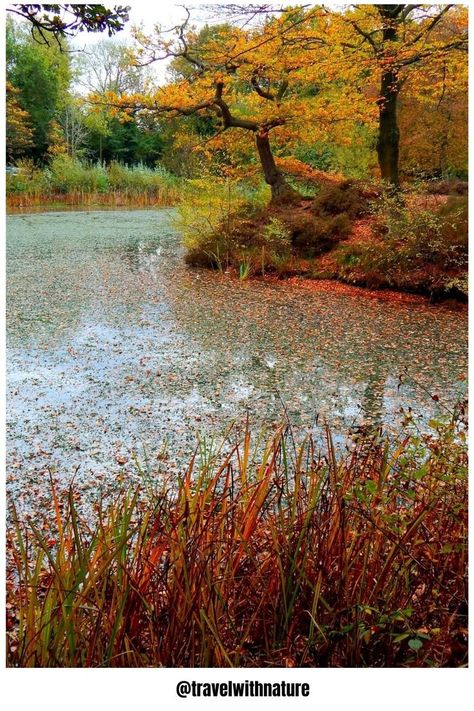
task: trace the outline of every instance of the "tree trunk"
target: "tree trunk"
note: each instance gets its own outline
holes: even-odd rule
[[[271,187],[272,202],[288,202],[300,199],[301,195],[287,183],[281,171],[277,168],[272,152],[268,132],[260,131],[256,133],[256,143],[258,152],[266,182]]]
[[[382,179],[398,187],[399,183],[399,144],[400,134],[397,115],[399,88],[398,72],[394,69],[382,73],[379,103],[379,130],[377,144],[378,160]]]
[[[378,101],[379,111],[379,130],[377,144],[378,160],[382,179],[397,187],[399,186],[399,143],[400,135],[397,112],[400,87],[398,72],[390,53],[390,46],[398,40],[397,25],[400,20],[400,13],[404,5],[378,5],[377,8],[383,23],[382,51],[379,58],[383,60],[383,66],[381,79],[380,96]]]

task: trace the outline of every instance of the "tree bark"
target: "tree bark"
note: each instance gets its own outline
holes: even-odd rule
[[[301,195],[288,184],[282,172],[277,168],[272,152],[268,132],[260,130],[256,134],[256,144],[265,179],[266,183],[270,186],[271,190],[272,202],[289,202],[300,199]]]
[[[399,147],[400,133],[398,123],[398,99],[400,88],[398,69],[391,61],[390,52],[390,44],[397,41],[398,37],[397,30],[397,24],[400,20],[400,14],[406,6],[403,5],[378,5],[377,8],[382,19],[383,25],[382,51],[379,56],[383,61],[383,66],[381,79],[380,94],[378,102],[379,110],[379,128],[377,144],[377,152],[381,178],[395,186],[399,187]]]
[[[397,70],[392,69],[382,72],[380,96],[378,101],[379,109],[379,127],[377,145],[377,152],[381,178],[395,186],[399,186],[399,147],[400,133],[398,125],[398,107],[399,83]]]

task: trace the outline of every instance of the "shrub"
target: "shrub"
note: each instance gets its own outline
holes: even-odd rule
[[[426,190],[429,194],[438,195],[468,195],[468,182],[460,179],[453,178],[449,179],[437,180],[428,182]]]
[[[187,250],[185,259],[188,264],[195,266],[207,266],[223,270],[233,264],[237,269],[241,263],[247,262],[254,266],[261,257],[262,238],[258,236],[261,226],[256,219],[261,198],[260,193],[250,196],[248,192],[242,191],[239,182],[227,180],[219,181],[214,175],[212,181],[208,178],[188,181],[185,200],[180,208],[178,218],[175,224],[183,236],[183,241]],[[245,271],[250,274],[250,268]]]
[[[45,171],[45,176],[48,182],[49,192],[63,194],[67,193],[80,192],[88,193],[95,192],[105,192],[108,188],[108,181],[105,169],[99,165],[89,165],[79,160],[63,154],[53,157],[49,166]]]
[[[36,194],[41,193],[44,189],[45,183],[44,174],[34,163],[31,159],[23,159],[16,162],[16,166],[19,172],[11,174],[7,174],[6,179],[6,190],[7,194],[19,194],[29,192]]]
[[[467,256],[468,246],[468,198],[467,195],[463,197],[450,197],[447,202],[438,209],[438,215],[441,221],[441,231],[443,240],[445,244],[456,248],[460,256]]]
[[[341,268],[340,275],[351,281],[363,282],[371,286],[387,286],[433,293],[445,292],[463,297],[467,296],[467,240],[468,210],[467,197],[451,197],[447,202],[436,209],[422,209],[413,204],[408,208],[399,195],[385,194],[380,197],[375,206],[375,239],[363,243],[351,245],[347,250],[342,249],[336,258]]]
[[[368,213],[368,203],[361,188],[350,181],[344,181],[344,182],[332,185],[326,185],[322,187],[318,196],[314,199],[312,210],[318,215],[335,215],[346,214],[348,218],[355,219]]]
[[[266,253],[266,257],[271,267],[275,261],[278,265],[283,260],[289,257],[291,249],[291,235],[286,225],[278,217],[271,217],[264,227],[260,234],[263,251]]]
[[[351,223],[347,214],[329,215],[316,215],[296,213],[285,217],[285,222],[291,233],[293,246],[296,252],[304,256],[312,257],[330,250],[341,240],[347,237],[350,231]]]
[[[428,209],[409,209],[397,203],[395,198],[386,198],[381,217],[384,230],[384,240],[387,251],[391,251],[400,268],[409,268],[418,263],[430,263],[439,265],[446,269],[466,266],[467,246],[467,197],[452,198],[436,210]]]

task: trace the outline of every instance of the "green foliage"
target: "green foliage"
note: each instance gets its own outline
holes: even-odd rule
[[[7,189],[7,199],[11,202],[15,196],[22,199],[22,204],[28,204],[29,199],[34,202],[49,201],[61,198],[75,202],[77,197],[84,199],[88,196],[107,199],[107,196],[118,196],[125,200],[134,204],[175,204],[179,199],[183,185],[180,179],[170,174],[162,166],[152,169],[140,164],[130,167],[114,162],[108,166],[79,160],[62,153],[54,157],[47,168],[41,170],[30,160],[18,161],[19,173],[7,175],[6,185]]]
[[[41,194],[45,189],[46,182],[44,172],[36,166],[31,159],[22,159],[17,161],[16,166],[19,172],[11,174],[7,174],[6,179],[6,189],[7,195],[24,194]]]
[[[110,119],[105,126],[89,121],[90,129],[86,142],[89,156],[108,163],[114,161],[131,165],[142,162],[151,167],[162,157],[164,142],[162,134],[157,128],[149,128],[140,126],[134,121],[123,123],[116,119]]]
[[[130,166],[126,166],[114,160],[107,168],[107,175],[109,188],[113,190],[141,193],[145,192],[152,193],[158,192],[164,188],[174,189],[178,189],[180,185],[180,180],[171,174],[162,167],[158,166],[153,169],[141,164]]]
[[[9,21],[7,25],[7,77],[11,84],[19,90],[18,101],[22,108],[28,112],[33,133],[33,147],[29,155],[36,160],[44,160],[51,142],[50,134],[53,121],[67,94],[71,77],[69,56],[67,52],[61,52],[55,41],[48,45],[41,45],[24,29]]]
[[[367,180],[371,175],[376,163],[376,157],[373,149],[374,141],[373,129],[363,125],[347,126],[347,140],[343,143],[334,143],[329,135],[325,141],[317,141],[313,143],[306,143],[303,139],[295,148],[293,152],[295,157],[317,170],[338,173],[353,179]]]
[[[94,192],[106,192],[108,188],[108,182],[107,175],[104,168],[99,165],[88,165],[76,159],[72,159],[65,155],[59,155],[54,158],[45,172],[49,190],[52,194],[57,193],[61,194],[79,191],[83,191],[87,193]]]
[[[27,112],[28,124],[32,130],[32,144],[24,154],[38,162],[45,163],[51,154],[57,153],[57,143],[61,138],[61,132],[56,130],[66,109],[75,103],[79,106],[77,112],[84,127],[81,151],[93,162],[110,162],[114,160],[129,164],[145,163],[151,167],[162,157],[165,141],[163,134],[155,122],[134,120],[124,123],[115,118],[107,118],[104,113],[91,113],[80,99],[73,99],[71,92],[72,71],[70,53],[60,50],[57,42],[50,39],[49,45],[35,40],[23,25],[14,22],[8,17],[6,38],[7,54],[7,79],[18,92],[17,100],[20,108]],[[111,90],[118,88],[110,83],[120,74],[123,87],[133,91],[134,83],[138,86],[141,75],[136,68],[131,67],[126,50],[122,45],[110,47],[112,61],[106,66],[94,66],[93,71],[97,74],[108,74],[109,84],[104,89]],[[74,67],[75,79],[80,80],[85,69],[77,58]],[[67,49],[64,38],[61,45]],[[128,66],[123,64],[128,58]],[[105,63],[106,52],[102,58]]]
[[[261,245],[261,250],[262,273],[264,272],[265,266],[275,267],[278,271],[281,266],[285,264],[290,255],[292,243],[291,234],[287,226],[282,220],[277,217],[271,217],[259,234]]]
[[[332,149],[333,155],[331,165],[331,169],[353,179],[367,180],[371,178],[376,167],[376,157],[374,149],[375,141],[374,129],[369,126],[356,123],[353,127],[348,127],[347,134],[347,139],[343,144],[335,145]]]
[[[294,154],[295,158],[309,165],[316,170],[329,171],[333,168],[332,153],[331,147],[326,144],[322,144],[321,141],[310,145],[302,143],[295,147]]]

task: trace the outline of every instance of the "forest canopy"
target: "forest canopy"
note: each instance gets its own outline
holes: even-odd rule
[[[14,6],[25,19],[17,23],[12,12],[7,23],[7,154],[9,163],[27,157],[42,165],[61,153],[93,162],[162,165],[175,174],[191,177],[201,174],[203,168],[230,175],[254,175],[265,179],[275,197],[293,192],[288,177],[323,170],[358,178],[380,177],[393,183],[416,176],[467,175],[467,7],[460,5],[371,5],[337,6],[303,5],[273,10],[271,6],[220,6],[220,21],[196,24],[190,10],[183,9],[184,20],[171,30],[157,26],[150,33],[134,27],[132,41],[102,38],[84,54],[69,51],[67,33],[82,29],[117,33],[128,17],[122,5],[101,14],[95,6]],[[166,81],[158,81],[153,66],[164,61],[168,66]],[[73,15],[59,21],[55,8],[65,8]],[[60,35],[60,45],[47,39]]]

